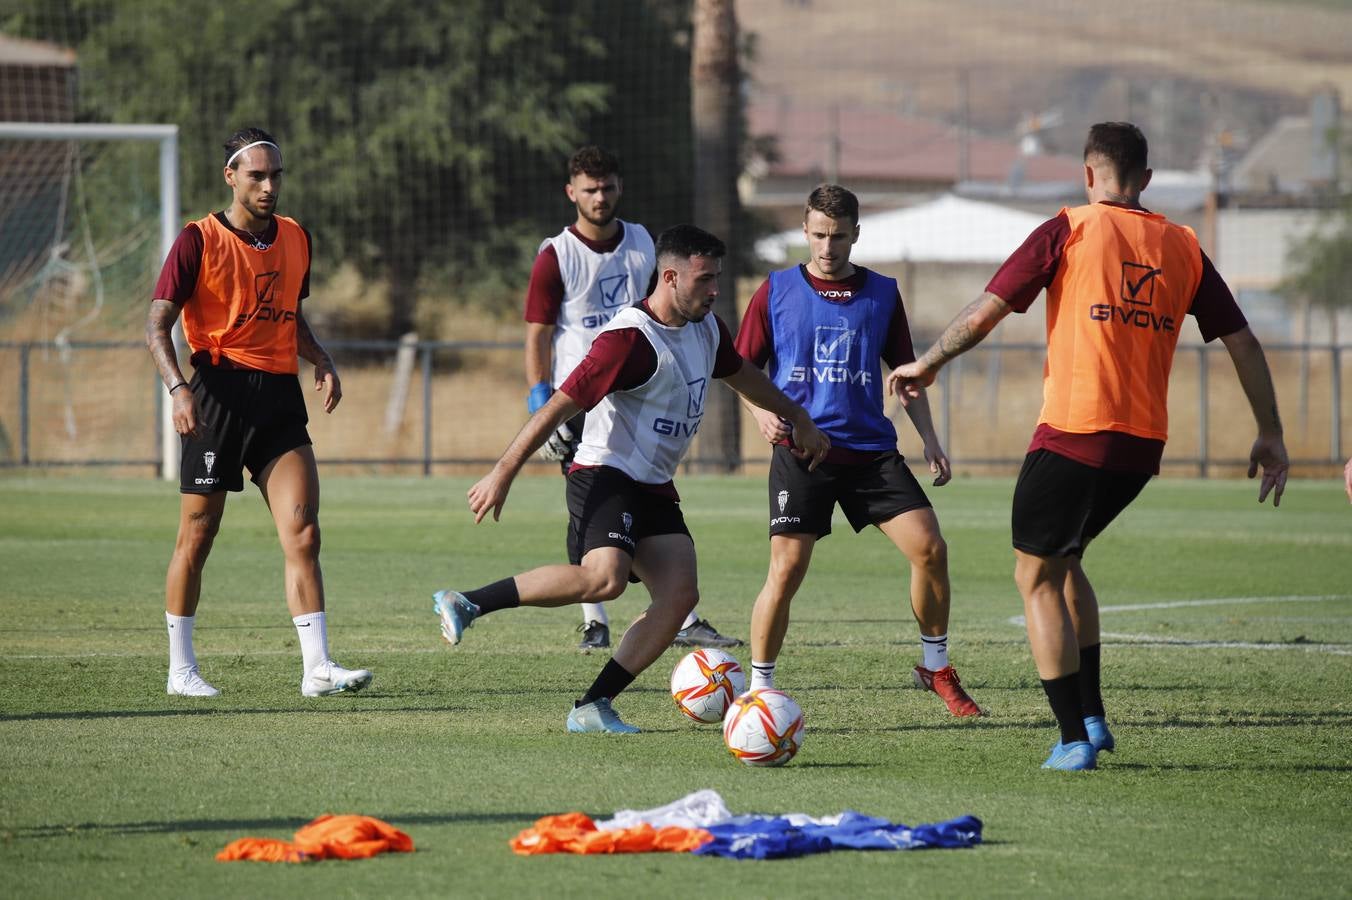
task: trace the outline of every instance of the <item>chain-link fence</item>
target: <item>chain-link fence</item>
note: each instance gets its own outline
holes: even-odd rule
[[[519,383],[520,343],[500,341],[443,342],[341,341],[329,346],[343,377],[344,400],[332,415],[323,414],[317,395],[307,390],[311,432],[321,464],[361,471],[424,474],[476,471],[493,464],[527,417]],[[136,342],[14,343],[0,343],[0,383],[14,386],[0,398],[0,467],[118,467],[151,474],[159,471],[157,424],[164,393],[142,344]],[[937,431],[959,471],[1012,471],[1021,461],[1041,404],[1043,344],[994,343],[978,347],[944,369],[929,395]],[[1167,472],[1205,475],[1243,468],[1255,431],[1253,419],[1224,348],[1194,344],[1179,347],[1170,388],[1170,436],[1163,465]],[[1352,452],[1352,391],[1346,390],[1345,370],[1352,361],[1352,346],[1278,344],[1265,347],[1283,405],[1287,444],[1296,469],[1323,476]],[[702,457],[697,446],[685,470],[753,468],[770,455],[749,416],[744,416],[740,460]],[[919,460],[919,442],[904,414],[889,400],[888,412],[897,423],[902,451]],[[299,377],[305,387],[309,373],[303,366]],[[538,462],[542,472],[556,465]]]

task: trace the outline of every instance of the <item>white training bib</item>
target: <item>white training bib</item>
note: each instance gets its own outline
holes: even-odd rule
[[[679,463],[701,423],[719,344],[719,329],[715,316],[709,313],[704,320],[676,327],[662,325],[641,308],[622,309],[603,329],[637,328],[657,354],[657,369],[648,381],[633,390],[612,392],[587,413],[580,447],[574,461],[583,466],[604,465],[618,469],[639,483],[661,484],[671,480]]]
[[[610,253],[596,253],[568,229],[542,243],[540,249],[553,246],[564,287],[564,295],[553,334],[552,384],[556,387],[562,383],[586,354],[597,334],[621,310],[632,306],[645,297],[649,279],[656,265],[653,239],[642,225],[621,221],[623,236],[619,245]]]

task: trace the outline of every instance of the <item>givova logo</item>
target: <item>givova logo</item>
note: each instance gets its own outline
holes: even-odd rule
[[[818,325],[814,333],[814,361],[818,363],[848,363],[856,332],[847,327],[848,323],[842,316],[837,326]]]
[[[687,416],[691,418],[702,416],[707,389],[707,378],[700,378],[687,383],[689,394]]]
[[[628,278],[627,272],[614,275],[606,276],[599,279],[597,284],[602,307],[612,309],[626,304],[629,295],[625,289]]]

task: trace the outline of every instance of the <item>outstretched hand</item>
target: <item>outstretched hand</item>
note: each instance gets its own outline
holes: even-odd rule
[[[330,365],[315,365],[315,391],[324,390],[323,406],[325,413],[332,413],[341,400],[342,396],[341,382],[335,369]]]
[[[1262,472],[1258,501],[1263,503],[1271,491],[1274,507],[1278,507],[1286,484],[1289,466],[1287,452],[1281,436],[1267,437],[1260,435],[1255,441],[1251,450],[1248,477],[1253,479],[1261,466]]]
[[[512,476],[500,471],[500,467],[496,467],[469,489],[467,493],[470,509],[475,517],[475,524],[480,523],[491,509],[494,521],[498,521],[512,482]]]
[[[925,388],[932,384],[938,372],[918,361],[914,361],[895,368],[886,378],[885,390],[897,396],[905,407],[910,401],[921,396]]]
[[[933,486],[938,487],[947,484],[952,478],[951,464],[942,447],[936,440],[930,442],[926,442],[924,448],[924,455],[929,465],[930,472],[936,475]]]
[[[814,471],[820,463],[824,461],[830,449],[830,440],[805,414],[803,423],[793,427],[791,453],[797,458],[810,460],[807,470]]]

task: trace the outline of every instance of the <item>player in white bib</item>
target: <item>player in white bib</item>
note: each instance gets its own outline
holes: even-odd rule
[[[517,606],[554,607],[584,602],[599,603],[619,597],[630,580],[642,580],[652,601],[626,631],[617,650],[568,715],[567,728],[574,732],[634,733],[640,730],[620,720],[610,701],[665,651],[698,601],[695,549],[681,512],[672,475],[701,423],[710,382],[718,377],[748,401],[791,422],[795,447],[814,466],[829,451],[829,442],[802,408],[788,400],[759,369],[743,362],[723,321],[708,314],[715,300],[725,247],[718,238],[691,225],[680,225],[663,232],[656,244],[658,275],[653,294],[637,306],[619,312],[605,327],[570,375],[523,427],[491,472],[467,492],[477,524],[491,511],[497,520],[517,472],[563,423],[582,410],[590,412],[568,478],[570,565],[548,565],[463,593],[447,589],[433,595],[443,637],[455,646],[478,616]]]
[[[528,385],[527,412],[534,414],[583,359],[599,332],[621,312],[645,297],[655,266],[653,241],[642,225],[618,219],[615,212],[623,189],[620,161],[611,153],[597,146],[584,146],[570,157],[565,192],[577,210],[576,222],[542,243],[531,272],[526,301],[525,373]],[[585,423],[585,414],[581,412],[560,425],[538,452],[544,459],[560,462],[564,474],[570,469]],[[610,647],[608,614],[602,604],[583,603],[580,648],[583,652]],[[741,640],[722,636],[711,624],[692,613],[676,636],[676,645],[721,647],[740,646]]]

